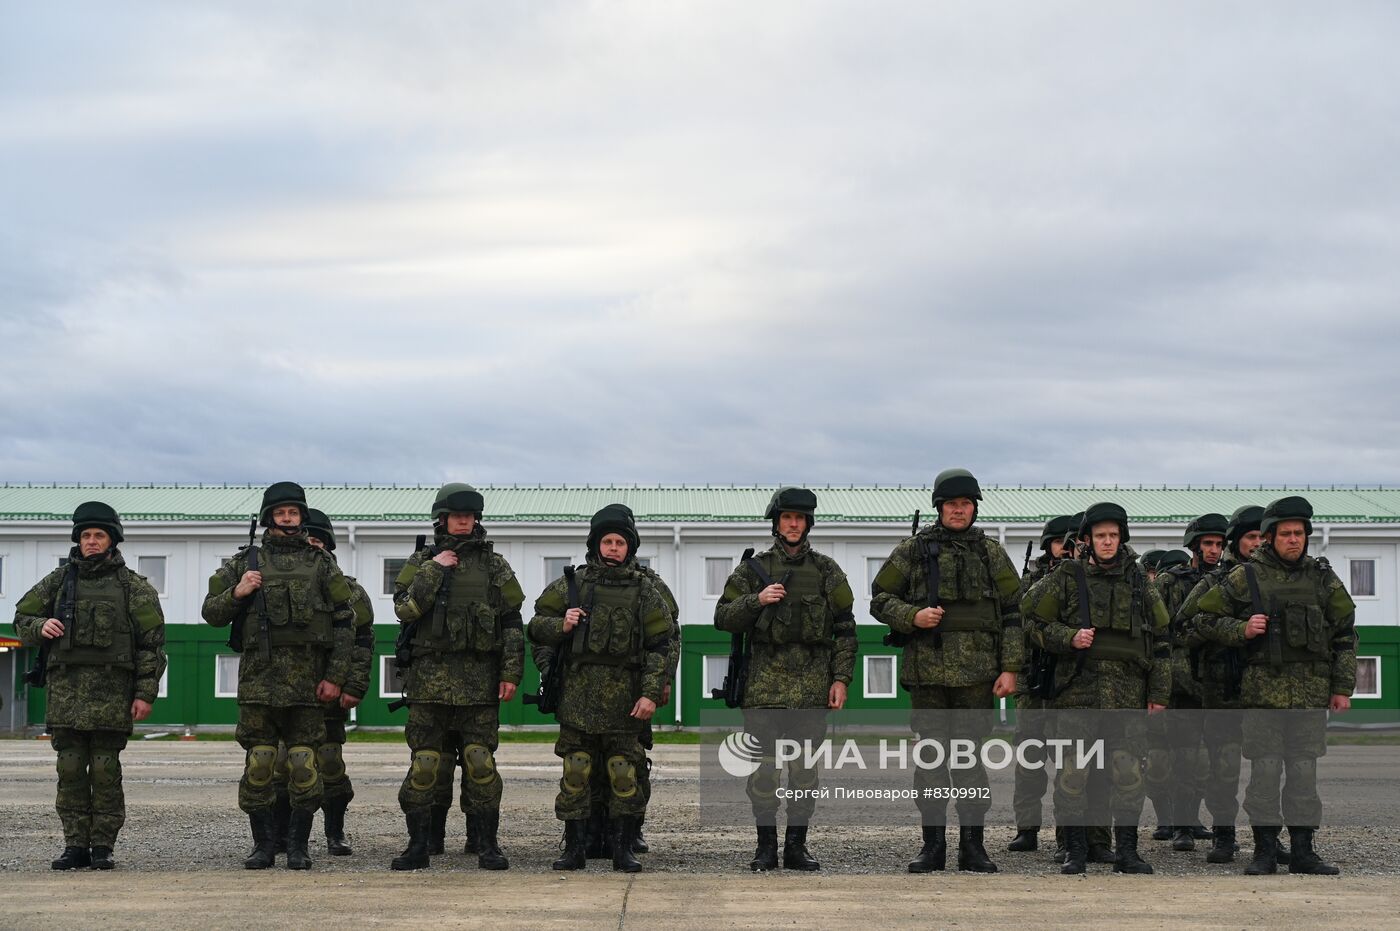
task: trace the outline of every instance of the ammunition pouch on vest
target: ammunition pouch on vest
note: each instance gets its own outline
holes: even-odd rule
[[[49,666],[107,666],[134,670],[136,626],[129,613],[130,591],[130,576],[127,567],[119,566],[116,571],[89,578],[78,575],[72,621],[50,651],[48,662]]]
[[[786,595],[782,601],[764,608],[754,623],[754,638],[756,642],[778,645],[787,644],[822,645],[835,648],[834,616],[828,599],[823,592],[823,575],[813,559],[805,558],[799,563],[779,563],[773,554],[761,562],[770,577],[777,579],[784,574],[788,577],[784,585]]]
[[[630,572],[619,578],[610,573],[606,576],[590,566],[589,577],[584,580],[588,590],[583,599],[586,620],[573,638],[569,658],[570,663],[622,666],[641,669],[643,646],[643,621],[641,615],[642,576],[638,573]]]
[[[1255,565],[1246,565],[1246,573],[1251,586],[1252,599],[1260,601],[1253,609],[1269,616],[1269,627],[1265,634],[1246,643],[1246,659],[1250,665],[1277,665],[1281,663],[1311,663],[1331,661],[1331,647],[1325,609],[1326,597],[1314,573],[1303,573],[1296,579],[1267,579],[1265,586],[1258,586]]]
[[[265,546],[261,549],[262,601],[266,611],[271,647],[304,647],[331,648],[333,641],[333,612],[325,597],[319,582],[318,561],[300,550],[284,551]]]
[[[413,642],[414,654],[475,652],[482,653],[497,652],[501,646],[497,593],[492,590],[489,571],[492,549],[489,543],[475,547],[467,553],[460,553],[457,567],[444,570],[445,576],[435,598],[431,615],[421,620]]]

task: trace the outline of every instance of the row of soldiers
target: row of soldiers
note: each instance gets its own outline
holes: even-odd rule
[[[1226,518],[1206,514],[1187,533],[1193,561],[1150,580],[1130,546],[1127,513],[1111,502],[1049,522],[1036,565],[1021,579],[1001,545],[975,526],[981,487],[970,473],[954,468],[938,475],[932,497],[938,519],[895,548],[872,583],[871,610],[903,652],[901,683],[911,693],[916,729],[923,738],[987,737],[996,700],[1013,695],[1024,710],[1146,709],[1147,726],[1115,735],[1107,788],[1096,774],[1067,764],[1056,773],[1054,804],[1068,874],[1109,858],[1118,872],[1151,872],[1137,852],[1137,828],[1148,786],[1176,787],[1173,801],[1154,802],[1176,845],[1190,843],[1202,792],[1214,820],[1212,863],[1232,860],[1240,753],[1254,764],[1244,804],[1254,830],[1255,854],[1246,873],[1275,872],[1280,824],[1290,825],[1292,872],[1335,873],[1312,849],[1321,810],[1315,760],[1325,752],[1325,710],[1346,711],[1355,678],[1353,603],[1326,562],[1306,555],[1312,507],[1296,496]],[[422,540],[395,582],[394,609],[402,627],[396,657],[405,676],[410,764],[398,794],[410,841],[392,868],[421,869],[442,850],[455,770],[460,763],[468,850],[485,870],[509,867],[498,840],[502,783],[496,768],[500,702],[516,698],[528,636],[545,679],[555,680],[562,772],[555,808],[564,826],[564,851],[553,867],[573,871],[604,850],[617,870],[637,872],[649,786],[649,718],[669,697],[679,653],[678,607],[663,581],[635,558],[641,541],[630,509],[610,504],[591,519],[586,563],[550,583],[523,624],[524,595],[510,565],[486,540],[481,492],[453,482],[434,497],[434,541]],[[336,565],[334,529],[294,482],[268,487],[257,520],[264,532],[212,575],[202,613],[240,651],[237,737],[246,754],[238,795],[254,840],[246,868],[267,869],[282,849],[292,870],[311,867],[307,846],[315,811],[323,810],[328,851],[345,856],[344,818],[353,791],[342,759],[346,718],[368,690],[373,641],[370,598]],[[75,511],[71,557],[19,601],[15,627],[27,645],[42,646],[66,848],[53,868],[108,868],[123,815],[119,755],[136,722],[148,716],[165,663],[163,621],[154,589],[121,560],[121,519],[108,505],[90,501]],[[827,711],[844,707],[857,653],[853,592],[838,564],[809,545],[818,502],[811,490],[787,487],[769,501],[773,547],[740,560],[717,605],[714,625],[748,643],[747,687],[734,700],[764,747],[781,737],[821,739]],[[945,869],[948,789],[959,788],[959,870],[996,872],[984,842],[986,770],[916,769],[922,844],[910,872]],[[777,868],[778,768],[761,765],[747,783],[758,834],[753,870]],[[1310,709],[1314,714],[1229,725],[1197,736],[1173,734],[1167,707]],[[820,868],[806,844],[815,793],[788,802],[781,865],[806,871]],[[1035,849],[1045,782],[1018,771],[1014,850]],[[816,789],[818,773],[795,762],[787,771],[791,789]],[[1090,808],[1112,813],[1113,839],[1090,834]],[[1222,671],[1243,666],[1237,694]],[[1059,737],[1074,735],[1069,716],[1055,723]]]

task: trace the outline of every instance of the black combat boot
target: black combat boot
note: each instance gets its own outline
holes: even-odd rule
[[[278,854],[285,854],[287,850],[287,838],[289,830],[291,809],[288,788],[284,785],[276,787],[273,808],[273,830],[274,852]]]
[[[1066,858],[1060,872],[1065,875],[1074,875],[1086,873],[1087,868],[1087,833],[1085,828],[1081,826],[1065,828]]]
[[[430,810],[430,825],[427,837],[427,854],[432,855],[440,855],[445,853],[445,834],[447,817],[450,811],[450,806],[431,805]]]
[[[1191,828],[1187,826],[1175,826],[1171,840],[1171,845],[1173,850],[1181,852],[1187,852],[1195,850],[1195,840]]]
[[[391,861],[391,869],[397,871],[405,871],[423,869],[430,866],[429,846],[434,813],[432,808],[420,808],[404,813],[409,837],[408,844],[402,853]]]
[[[1084,827],[1087,849],[1087,863],[1112,864],[1117,863],[1117,856],[1113,850],[1111,833],[1106,826]]]
[[[349,856],[353,854],[353,850],[348,844],[344,834],[344,824],[348,801],[343,798],[331,801],[325,802],[322,808],[327,851],[331,856]]]
[[[1254,842],[1254,856],[1244,870],[1244,875],[1271,875],[1277,873],[1277,842],[1280,827],[1252,827]]]
[[[586,846],[586,823],[584,819],[566,820],[564,830],[565,848],[561,857],[552,862],[553,870],[580,870],[585,868],[587,863]]]
[[[990,860],[984,846],[984,826],[974,826],[960,825],[959,832],[958,870],[982,873],[994,873],[998,871],[996,864]]]
[[[466,837],[464,845],[464,855],[470,856],[474,855],[478,855],[480,845],[477,822],[473,815],[469,812],[466,816]]]
[[[771,871],[778,869],[777,836],[776,826],[757,825],[757,846],[755,855],[750,864],[751,871]]]
[[[1134,826],[1114,826],[1114,837],[1117,850],[1117,858],[1113,866],[1113,872],[1129,874],[1153,874],[1153,868],[1139,856],[1137,848],[1138,842],[1138,828]]]
[[[591,812],[585,823],[586,837],[586,854],[588,859],[599,859],[611,856],[609,837],[609,826],[607,822],[607,817],[604,813]]]
[[[1174,827],[1168,822],[1171,816],[1170,809],[1169,794],[1160,792],[1155,795],[1149,795],[1158,824],[1151,836],[1153,840],[1160,841],[1170,840],[1174,832]]]
[[[91,868],[95,870],[110,870],[114,868],[115,864],[113,857],[113,848],[106,846],[93,846],[90,852],[91,864]]]
[[[244,862],[244,868],[258,870],[268,868],[275,863],[274,811],[270,808],[263,808],[249,813],[250,828],[254,845],[253,849]]]
[[[1339,868],[1322,860],[1315,850],[1313,842],[1315,829],[1308,827],[1293,827],[1288,828],[1292,849],[1288,872],[1295,874],[1320,875],[1339,875]]]
[[[946,825],[922,825],[923,845],[917,855],[908,865],[908,871],[912,873],[925,873],[946,870]]]
[[[294,808],[291,813],[287,842],[286,867],[290,870],[305,870],[311,868],[313,863],[309,855],[308,844],[315,813],[314,809]]]
[[[635,819],[636,829],[631,841],[631,848],[634,854],[645,854],[649,852],[649,845],[644,836],[642,830],[642,826],[645,821],[645,816],[640,816]]]
[[[91,866],[90,848],[77,846],[65,846],[63,853],[51,862],[51,870],[71,870],[81,868],[87,868]]]
[[[498,843],[499,809],[490,809],[479,812],[474,816],[469,816],[469,822],[474,824],[477,830],[477,838],[478,868],[490,870],[504,870],[509,868],[509,862],[500,849]]]
[[[630,816],[621,816],[611,819],[610,841],[612,865],[613,870],[629,873],[636,873],[642,871],[642,865],[634,856],[630,843],[634,829],[634,818]]]
[[[783,868],[803,871],[815,871],[820,869],[820,864],[808,851],[806,845],[808,830],[808,826],[797,826],[789,825],[785,832],[783,850]]]
[[[1234,826],[1217,825],[1214,829],[1212,849],[1206,855],[1207,862],[1216,864],[1233,862],[1235,855],[1236,845],[1236,830]]]
[[[1287,866],[1291,864],[1291,852],[1281,839],[1276,839],[1276,847],[1275,860],[1278,866]]]
[[[1029,852],[1038,850],[1038,833],[1040,828],[1038,826],[1029,828],[1019,829],[1012,841],[1008,844],[1007,849],[1012,852]]]
[[[1061,864],[1065,862],[1068,855],[1066,837],[1066,829],[1062,827],[1055,827],[1055,834],[1056,848],[1053,857],[1054,862]]]

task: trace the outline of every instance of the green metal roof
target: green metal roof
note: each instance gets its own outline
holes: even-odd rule
[[[1228,514],[1243,504],[1263,504],[1287,494],[1304,494],[1314,505],[1317,520],[1341,523],[1400,523],[1400,488],[1328,486],[1310,487],[987,486],[978,517],[983,522],[1038,523],[1058,514],[1078,512],[1094,502],[1111,500],[1123,505],[1133,520],[1160,523],[1182,523],[1208,510]],[[631,506],[640,521],[734,522],[760,520],[773,487],[713,485],[645,486],[480,486],[486,500],[485,520],[501,522],[582,522],[605,504],[620,502]],[[83,500],[103,500],[117,509],[125,521],[242,521],[259,508],[263,486],[224,484],[53,484],[5,483],[0,486],[0,521],[66,520]],[[339,521],[424,521],[438,485],[306,485],[309,502]],[[930,510],[930,492],[926,486],[811,486],[819,498],[818,519],[837,522],[902,522],[910,520],[915,509]]]

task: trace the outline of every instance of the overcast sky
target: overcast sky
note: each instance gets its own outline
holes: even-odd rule
[[[944,466],[968,466],[987,482],[1395,482],[1400,447],[1400,7],[1391,2],[1007,3],[965,2],[5,3],[0,55],[0,480],[631,482],[926,482]]]

